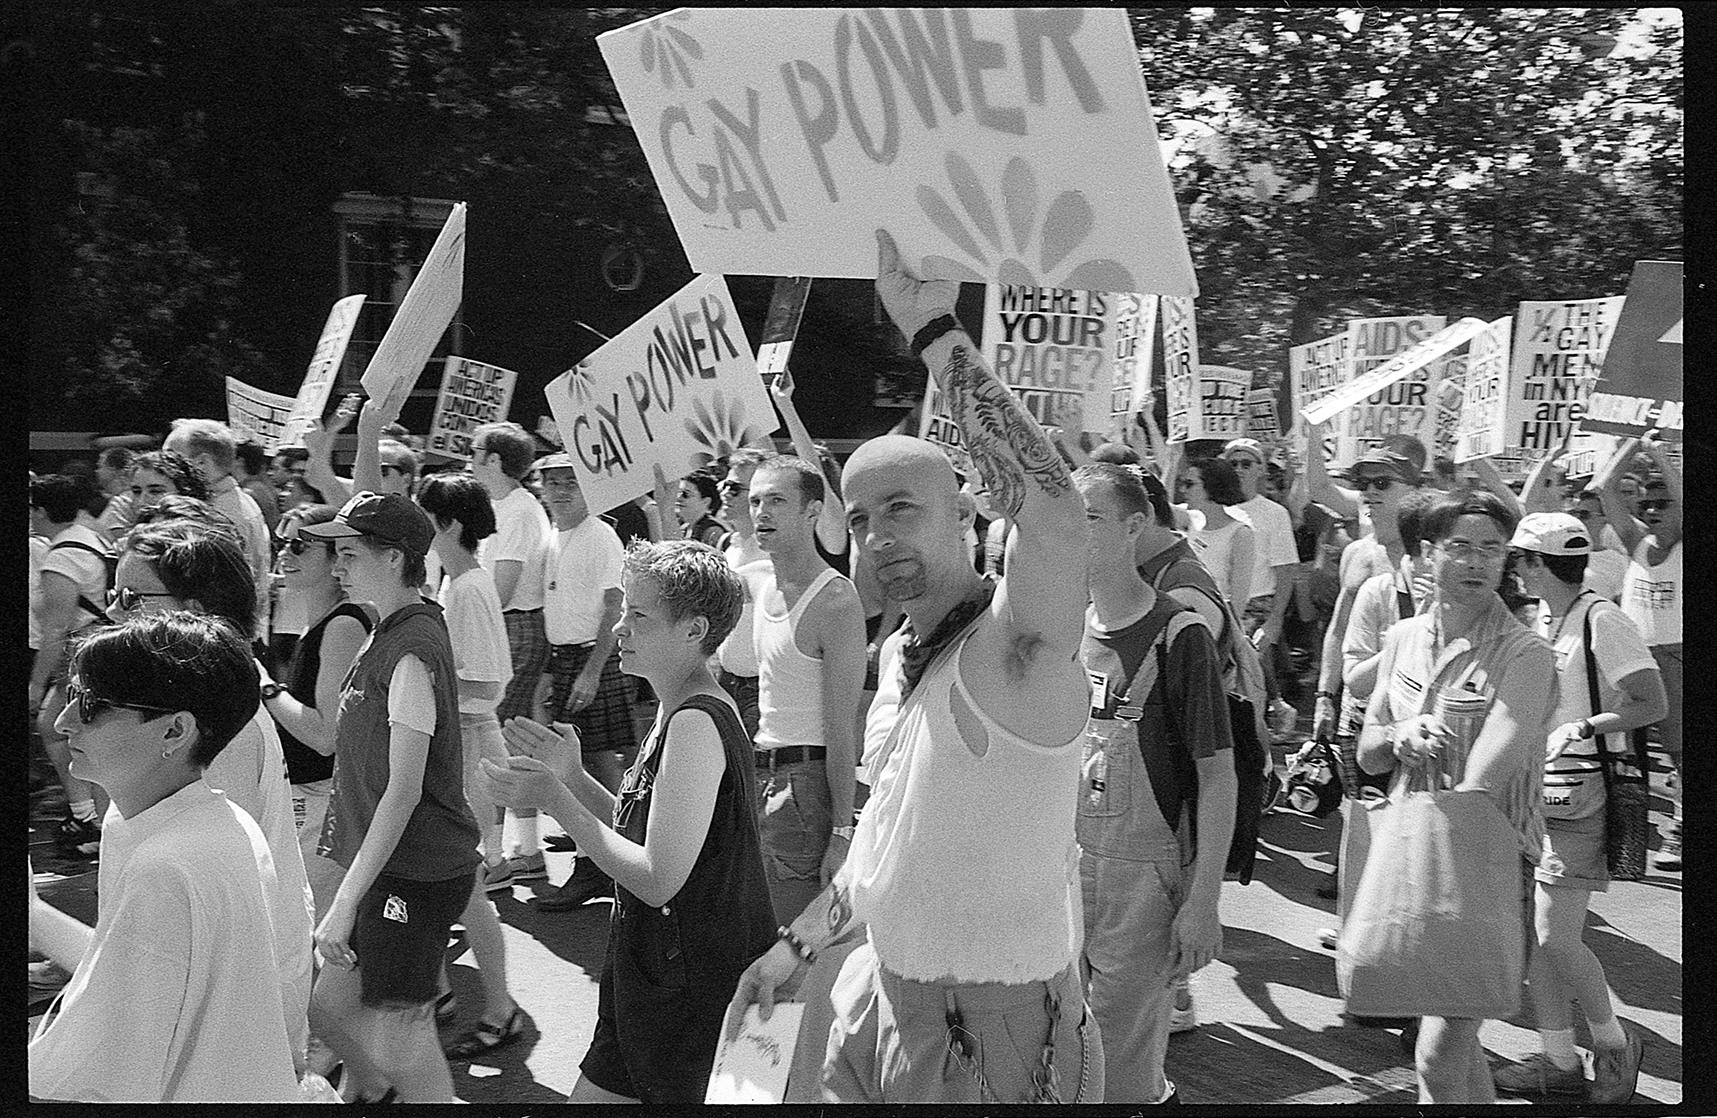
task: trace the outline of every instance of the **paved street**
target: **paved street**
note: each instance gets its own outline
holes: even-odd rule
[[[1332,952],[1319,947],[1316,930],[1333,923],[1333,902],[1318,899],[1313,892],[1330,866],[1336,833],[1322,821],[1279,809],[1264,821],[1260,865],[1250,886],[1225,885],[1223,956],[1193,979],[1201,1028],[1171,1041],[1168,1070],[1186,1103],[1378,1103],[1404,1105],[1414,1102],[1411,1062],[1394,1033],[1343,1025]],[[593,1023],[610,904],[600,900],[569,914],[539,914],[526,902],[549,885],[536,881],[497,898],[507,935],[512,989],[532,1022],[524,1039],[479,1062],[454,1064],[455,1091],[468,1103],[558,1103],[572,1087]],[[1655,872],[1644,883],[1620,884],[1594,898],[1587,936],[1623,1003],[1619,1015],[1643,1028],[1648,1042],[1637,1101],[1672,1104],[1682,1099],[1682,1000],[1681,875]],[[93,923],[95,875],[90,864],[65,863],[53,856],[44,831],[32,830],[32,848],[41,891],[51,902]],[[461,1004],[449,1039],[481,1013],[480,983],[457,928],[449,970]],[[1487,1024],[1481,1037],[1491,1054],[1518,1059],[1537,1045],[1525,1016]],[[548,854],[553,883],[570,873],[571,854]],[[33,822],[49,817],[45,798],[32,810]]]

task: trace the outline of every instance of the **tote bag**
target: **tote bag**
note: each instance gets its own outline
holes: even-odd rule
[[[1484,1019],[1509,1017],[1518,1011],[1525,953],[1518,840],[1508,820],[1484,792],[1439,790],[1422,769],[1401,779],[1387,804],[1364,812],[1370,824],[1370,850],[1337,944],[1337,978],[1349,1013],[1360,1016],[1429,1016]]]

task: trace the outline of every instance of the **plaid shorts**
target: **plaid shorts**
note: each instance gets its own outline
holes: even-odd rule
[[[632,685],[620,671],[618,651],[612,652],[602,669],[596,693],[589,704],[577,712],[570,711],[574,683],[594,648],[594,644],[550,646],[549,665],[552,681],[548,712],[552,721],[570,723],[579,731],[582,752],[633,751],[637,744],[631,714]]]
[[[549,651],[543,612],[539,609],[503,611],[513,675],[496,710],[497,719],[503,723],[514,717],[533,715],[532,702],[538,680],[548,667]]]

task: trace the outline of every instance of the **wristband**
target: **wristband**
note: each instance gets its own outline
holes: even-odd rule
[[[817,957],[816,953],[786,925],[778,926],[778,938],[787,944],[794,954],[808,964],[814,964]]]
[[[910,350],[912,357],[916,360],[921,360],[925,349],[945,334],[963,328],[952,314],[944,313],[933,318],[917,331],[912,339]]]

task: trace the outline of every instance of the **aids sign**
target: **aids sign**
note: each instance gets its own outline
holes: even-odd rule
[[[925,278],[1084,290],[1196,294],[1196,284],[1126,12],[1118,8],[733,8],[683,8],[604,34],[597,40],[693,269],[705,273],[872,278],[876,273],[875,228],[890,230],[911,270]]]
[[[771,447],[768,434],[776,425],[776,417],[727,286],[721,276],[700,276],[544,389],[555,421],[591,509],[609,509],[651,490],[658,464],[672,480],[745,446]]]

